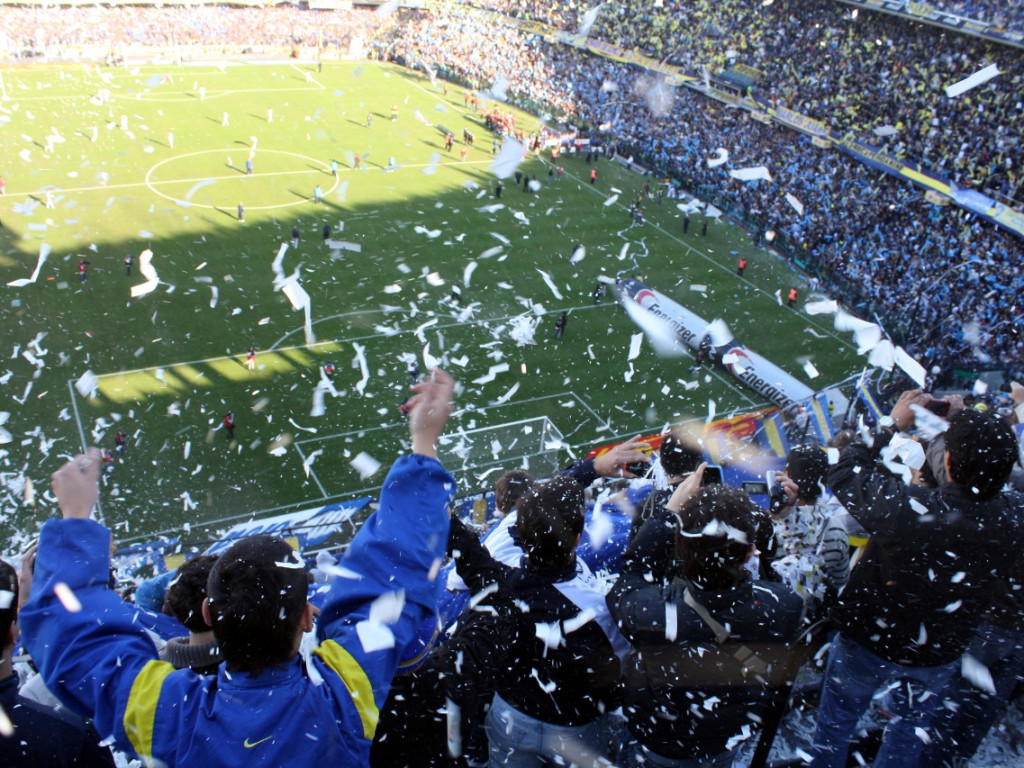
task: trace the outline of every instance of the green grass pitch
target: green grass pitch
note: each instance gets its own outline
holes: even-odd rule
[[[2,531],[14,547],[53,511],[47,476],[87,443],[112,448],[116,429],[128,432],[130,451],[103,485],[102,512],[122,540],[190,526],[193,536],[210,521],[351,494],[378,485],[389,463],[406,448],[406,428],[397,407],[408,394],[410,359],[439,358],[461,383],[452,431],[470,431],[544,415],[575,447],[660,428],[672,420],[751,408],[760,398],[718,371],[690,372],[690,358],[660,359],[646,342],[636,360],[627,360],[634,327],[609,294],[596,306],[591,295],[599,276],[637,276],[706,319],[723,318],[739,339],[811,386],[825,386],[861,369],[851,345],[819,319],[778,305],[775,292],[804,284],[781,259],[751,245],[747,232],[715,219],[703,238],[698,214],[685,237],[674,201],[645,203],[646,225],[631,228],[626,206],[644,179],[602,159],[594,186],[583,158],[562,157],[566,178],[549,186],[545,157],[526,160],[521,168],[542,182],[538,193],[526,193],[509,178],[501,201],[494,200],[490,134],[464,106],[463,90],[377,63],[309,64],[278,62],[110,69],[82,66],[0,69],[0,161],[7,194],[0,198],[0,329],[0,394],[12,440],[0,448]],[[309,292],[315,344],[306,345],[302,315],[274,285],[271,262],[295,225],[302,232],[299,247],[288,249],[281,267]],[[132,299],[140,253],[149,247],[160,283],[154,292]],[[526,446],[493,444],[475,449],[497,465],[514,465]],[[321,417],[310,415],[325,362],[338,367]],[[384,464],[377,474],[363,479],[349,462],[362,451]],[[13,288],[6,283],[31,276],[42,244],[53,248],[35,283]],[[494,480],[470,471],[459,473],[462,492],[476,491]],[[95,397],[82,397],[73,385],[88,370],[98,377]],[[529,318],[538,322],[533,344],[519,344],[512,332]],[[360,250],[332,249],[322,242],[323,225]],[[236,413],[236,439],[230,443],[219,425],[228,409]],[[462,129],[469,127],[478,139],[460,162]],[[554,321],[565,310],[570,316],[563,339],[553,340]],[[447,154],[439,124],[453,131],[458,143]],[[459,304],[451,302],[452,283],[468,276]],[[518,126],[532,132],[539,119],[518,112]],[[36,505],[24,503],[26,478],[36,485]],[[822,377],[809,381],[801,365],[811,359]],[[246,370],[248,346],[258,350],[256,371]],[[569,264],[575,245],[587,247],[583,261]],[[88,260],[88,282],[80,283],[76,264]],[[740,254],[750,262],[742,279],[734,271]],[[124,255],[136,258],[132,276],[125,275]],[[244,173],[254,136],[253,174]],[[321,205],[311,201],[316,184],[324,191]]]

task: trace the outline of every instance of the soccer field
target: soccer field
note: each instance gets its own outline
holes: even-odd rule
[[[719,370],[690,371],[691,357],[659,358],[645,341],[636,359],[628,360],[634,326],[609,293],[595,305],[592,293],[599,277],[636,276],[707,320],[722,317],[738,339],[812,387],[820,388],[858,371],[862,364],[847,340],[819,319],[780,305],[775,293],[805,284],[789,267],[724,219],[712,219],[703,238],[699,213],[684,237],[676,200],[644,202],[645,225],[632,227],[627,209],[644,178],[602,159],[594,185],[583,158],[563,156],[564,179],[548,184],[546,155],[520,166],[541,188],[528,193],[508,178],[500,201],[493,196],[492,138],[464,101],[464,90],[379,63],[269,63],[103,69],[88,66],[0,69],[0,170],[7,192],[0,200],[0,324],[4,342],[0,392],[11,440],[0,447],[4,534],[15,549],[53,511],[47,477],[69,455],[92,443],[110,449],[117,429],[128,433],[128,457],[116,463],[101,492],[102,514],[122,540],[187,526],[195,536],[210,521],[342,497],[375,487],[408,438],[398,407],[408,394],[410,364],[438,360],[461,382],[452,441],[445,449],[466,493],[493,483],[493,468],[517,466],[522,455],[546,454],[536,467],[574,455],[553,445],[583,446],[662,427],[672,421],[752,408],[762,400]],[[298,247],[288,247],[278,266],[309,294],[312,337],[275,278],[273,262],[295,226],[301,232]],[[155,291],[132,297],[146,248],[158,280]],[[350,463],[361,452],[382,463],[380,471],[365,477]],[[34,283],[9,286],[32,276],[42,247],[50,251]],[[228,410],[237,418],[233,442],[220,426]],[[464,128],[474,131],[477,143],[460,159]],[[539,118],[517,112],[519,126],[532,132]],[[555,319],[568,312],[564,338],[554,340]],[[37,488],[35,504],[26,504],[26,479]],[[458,140],[445,152],[442,125]],[[734,270],[740,255],[750,262],[742,278]],[[803,364],[809,360],[822,376],[809,380]],[[249,346],[257,350],[255,371],[246,366]],[[569,257],[580,244],[587,255],[574,265]],[[328,361],[337,367],[332,380],[321,373]]]

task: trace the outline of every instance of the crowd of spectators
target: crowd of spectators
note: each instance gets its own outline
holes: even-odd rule
[[[703,444],[681,434],[664,434],[655,456],[638,436],[541,480],[514,469],[496,481],[495,513],[483,538],[452,509],[456,483],[438,459],[436,446],[452,413],[455,381],[437,369],[411,387],[408,452],[392,465],[375,508],[339,556],[318,552],[315,567],[286,541],[263,533],[240,538],[218,555],[197,556],[136,590],[134,604],[112,584],[110,531],[92,518],[103,463],[98,448],[72,458],[50,478],[61,518],[48,520],[17,571],[0,560],[0,681],[6,724],[0,735],[4,766],[112,765],[110,751],[164,765],[233,765],[253,760],[286,767],[328,763],[502,768],[550,764],[731,768],[780,723],[789,689],[802,666],[821,684],[813,737],[806,737],[812,768],[845,766],[858,717],[876,700],[893,714],[874,765],[947,767],[968,762],[1010,699],[1023,669],[1024,496],[1010,488],[1021,447],[1013,426],[1024,414],[1024,387],[1014,382],[1007,413],[970,408],[960,395],[938,400],[918,389],[899,394],[887,419],[868,431],[842,430],[825,449],[814,436],[792,449],[765,510],[743,490],[709,479]],[[934,401],[943,404],[948,428],[929,440],[916,423]],[[149,612],[139,597],[161,591],[164,616]],[[969,659],[982,659],[990,672],[984,693]],[[12,660],[20,644],[38,671]],[[854,534],[868,538],[863,550],[849,557]]]
[[[953,178],[958,184],[988,189],[1021,202],[1019,169],[1012,164],[1023,146],[1018,124],[1022,109],[1019,96],[1024,77],[1024,58],[1018,50],[994,45],[965,35],[882,13],[857,13],[841,3],[813,3],[808,0],[783,0],[769,4],[667,2],[658,7],[630,0],[602,5],[588,35],[679,67],[690,75],[715,74],[738,62],[763,71],[753,92],[761,98],[793,108],[835,129],[878,143],[873,129],[894,127],[897,131],[889,147],[896,156],[912,158]],[[1004,84],[980,89],[961,99],[940,98],[941,89],[992,63],[999,64]],[[488,3],[484,6],[520,18],[545,21],[534,3]],[[552,23],[573,32],[581,20],[563,15],[568,9],[556,3]],[[990,138],[981,148],[975,145],[979,134]]]
[[[84,46],[102,46],[118,51],[128,46],[166,47],[173,46],[265,47],[322,46],[347,50],[354,37],[369,38],[380,23],[380,17],[366,7],[325,12],[302,10],[296,5],[272,5],[257,7],[235,7],[204,5],[159,6],[131,5],[106,7],[98,5],[62,7],[54,5],[32,6],[5,6],[0,14],[0,49],[16,55],[24,51],[45,51],[60,57],[62,49]]]
[[[729,19],[741,9],[734,3],[717,4],[701,1],[688,3],[677,0],[661,0],[634,14],[634,19],[651,27],[641,35],[649,46],[658,46],[663,44],[655,38],[658,31],[669,33],[685,33],[685,21],[689,18],[699,27],[703,27],[715,7],[726,6]],[[542,22],[570,32],[578,31],[588,11],[597,5],[538,0],[475,0],[469,4],[496,11],[515,18]],[[1012,32],[1024,32],[1024,4],[1019,0],[933,0],[927,4],[936,10],[987,23]],[[622,16],[629,15],[629,11],[621,11],[623,7],[630,6],[629,2],[601,4],[603,8]],[[697,13],[687,16],[690,8],[696,9]],[[833,5],[841,5],[840,0],[830,0]],[[772,3],[759,3],[758,6],[770,6]],[[727,22],[725,28],[733,25]]]
[[[958,184],[990,190],[1020,200],[1019,170],[1012,164],[1024,146],[1018,126],[1023,108],[1019,96],[1024,79],[1024,57],[1018,50],[886,14],[854,12],[840,3],[813,3],[808,0],[782,0],[771,4],[669,2],[659,9],[643,2],[621,2],[602,6],[589,35],[673,64],[690,75],[716,74],[734,64],[750,65],[763,73],[753,90],[757,96],[815,118],[841,134],[850,133],[877,144],[874,128],[892,127],[897,130],[890,147],[896,156],[912,158],[953,178]],[[1003,81],[956,99],[945,98],[941,89],[992,63],[998,63]],[[977,147],[979,134],[987,140]]]
[[[1019,0],[932,0],[929,4],[939,11],[951,13],[962,17],[986,22],[1013,32],[1024,32],[1024,4]]]
[[[478,15],[457,13],[436,17],[425,23],[418,14],[402,13],[398,23],[390,27],[390,33],[378,43],[386,46],[387,55],[391,58],[438,71],[443,76],[447,74],[480,83],[488,88],[502,81],[510,83],[520,103],[543,104],[560,113],[576,112],[571,86],[560,63],[560,46],[552,48],[550,57],[541,54],[549,53],[524,44],[523,33],[515,27],[489,24]],[[481,39],[489,40],[489,46],[480,46]]]
[[[751,120],[747,113],[709,99],[694,89],[669,90],[646,71],[571,47],[503,28],[501,49],[508,55],[493,58],[484,66],[462,66],[462,56],[470,41],[493,31],[491,22],[471,14],[454,12],[439,16],[408,14],[385,38],[390,56],[408,62],[424,61],[484,87],[500,79],[508,83],[509,99],[533,105],[538,101],[580,123],[611,128],[606,135],[623,154],[707,194],[716,189],[757,224],[791,242],[802,261],[809,262],[828,288],[866,314],[878,313],[912,350],[938,364],[1018,365],[1024,354],[1018,293],[1024,286],[1017,266],[1020,238],[955,207],[938,207],[925,201],[923,193],[830,150],[823,150],[793,131]],[[1022,195],[1011,147],[1020,146],[1019,93],[1008,80],[969,93],[960,100],[948,99],[940,92],[932,52],[941,49],[960,69],[948,82],[968,74],[970,56],[952,43],[974,46],[979,43],[882,16],[859,37],[835,29],[828,40],[869,42],[895,68],[903,43],[886,43],[874,36],[899,25],[926,37],[906,50],[921,53],[923,60],[908,59],[897,67],[919,73],[919,84],[909,89],[935,111],[900,106],[892,119],[897,131],[886,148],[905,157],[915,135],[922,153],[945,152],[935,170],[949,171],[957,183]],[[861,80],[885,82],[863,57],[848,59],[836,55],[826,69],[846,73],[836,80],[836,108],[841,114],[855,109],[838,97],[855,100]],[[816,88],[814,45],[805,41],[792,50],[773,44],[774,57],[802,76],[791,84]],[[740,182],[728,176],[729,170],[765,164],[773,175],[772,182]],[[816,11],[808,9],[782,26],[802,35]],[[727,164],[711,169],[706,163],[722,147],[730,153]],[[785,198],[787,192],[804,204],[805,215],[798,215]],[[1006,63],[1020,68],[1021,57],[1007,48]],[[973,185],[970,169],[989,169]],[[542,63],[547,75],[542,81],[532,77]]]

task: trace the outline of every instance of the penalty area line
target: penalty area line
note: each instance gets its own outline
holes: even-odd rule
[[[328,495],[324,486],[320,481],[316,472],[312,465],[307,465],[307,457],[302,450],[300,442],[295,441],[294,444],[296,451],[299,455],[305,468],[305,470],[319,489],[321,493],[322,499],[327,499]]]

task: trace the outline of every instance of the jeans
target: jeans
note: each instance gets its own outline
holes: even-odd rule
[[[994,694],[982,690],[959,674],[955,675],[940,697],[940,705],[934,720],[934,741],[924,748],[924,762],[932,768],[955,765],[959,760],[965,763],[972,757],[1005,707],[1024,671],[1024,634],[985,623],[979,627],[966,654],[984,666],[991,675],[995,690]]]
[[[582,726],[560,726],[547,723],[521,713],[496,694],[486,718],[485,726],[490,746],[490,768],[537,768],[550,765],[566,766],[576,764],[589,765],[600,752],[600,718]],[[556,762],[556,756],[561,756],[562,760]]]
[[[914,768],[920,764],[924,744],[915,729],[925,733],[939,702],[938,692],[946,686],[957,668],[959,661],[936,667],[915,667],[902,665],[882,659],[840,633],[834,638],[826,668],[813,743],[811,768],[846,768],[849,743],[861,715],[867,710],[876,691],[885,683],[898,682],[888,695],[892,710],[897,715],[887,727],[881,748],[873,764],[874,768]]]
[[[705,758],[689,758],[681,759],[664,757],[650,751],[630,736],[625,742],[619,755],[618,768],[731,768],[736,753],[732,751],[727,751],[713,757]]]

